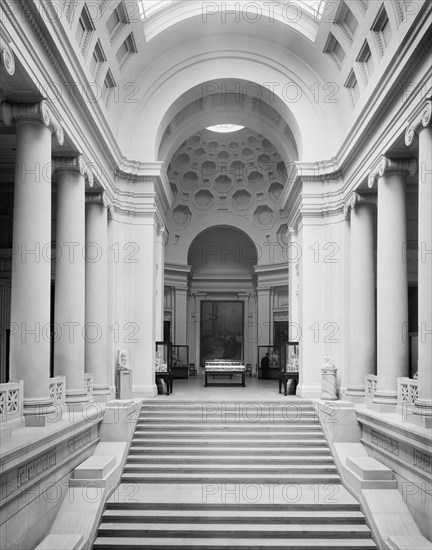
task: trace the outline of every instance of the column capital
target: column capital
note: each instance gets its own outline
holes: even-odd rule
[[[85,200],[87,205],[97,204],[102,206],[109,211],[110,214],[112,215],[114,211],[114,208],[112,203],[104,190],[96,192],[90,192],[86,193]]]
[[[352,192],[347,201],[344,207],[344,217],[346,218],[351,211],[352,210],[362,205],[371,206],[376,206],[377,202],[376,195],[367,195],[369,196],[362,195],[356,192]]]
[[[428,99],[422,106],[421,110],[413,120],[408,123],[406,128],[405,135],[405,143],[408,147],[413,142],[415,135],[422,131],[422,130],[430,125],[432,121],[432,100]]]
[[[84,160],[82,155],[79,155],[75,157],[53,157],[53,175],[58,172],[77,172],[81,174],[90,187],[93,187],[94,183],[94,176],[92,171],[87,165]]]
[[[0,43],[1,61],[5,68],[7,73],[12,76],[15,72],[15,61],[13,52],[8,43],[3,36],[0,35]]]
[[[400,172],[411,175],[415,175],[417,171],[417,161],[416,157],[399,159],[390,159],[383,154],[371,170],[368,180],[368,187],[373,189],[379,178],[389,173],[396,172]]]
[[[44,125],[49,128],[53,135],[54,133],[60,146],[64,144],[64,133],[60,122],[50,108],[46,100],[43,100],[38,103],[11,103],[4,101],[1,106],[2,116],[4,122],[6,126],[15,126],[22,122],[34,122]]]

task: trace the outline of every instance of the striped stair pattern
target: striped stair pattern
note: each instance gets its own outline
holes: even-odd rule
[[[142,406],[119,487],[109,500],[104,511],[93,548],[97,550],[116,549],[188,549],[193,548],[218,549],[241,548],[270,550],[274,548],[305,549],[341,548],[362,550],[377,549],[359,504],[343,487],[326,440],[311,403],[303,400],[289,405],[263,403],[252,407],[246,403],[231,404],[213,410],[205,403],[154,400]]]

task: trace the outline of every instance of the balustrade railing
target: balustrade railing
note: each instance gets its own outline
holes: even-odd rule
[[[84,388],[90,400],[93,396],[93,375],[85,372],[84,377]]]
[[[397,402],[398,406],[402,406],[405,403],[414,403],[418,398],[418,379],[411,379],[407,377],[397,377]]]
[[[0,423],[5,423],[14,420],[18,420],[22,417],[23,405],[23,381],[15,381],[7,383],[0,384]]]
[[[66,392],[66,378],[63,376],[58,376],[49,379],[49,391],[50,397],[53,401],[53,403],[62,406],[65,404]]]
[[[373,399],[375,393],[377,388],[377,375],[370,374],[365,376],[365,398],[368,399]]]

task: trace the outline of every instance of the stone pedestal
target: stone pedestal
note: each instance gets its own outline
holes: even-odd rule
[[[329,367],[324,367],[321,369],[322,377],[322,381],[321,399],[326,400],[337,400],[337,369],[331,366]]]

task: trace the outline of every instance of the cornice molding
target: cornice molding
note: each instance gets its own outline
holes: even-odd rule
[[[415,175],[417,171],[417,160],[415,157],[404,159],[390,159],[386,156],[382,155],[372,169],[369,175],[368,182],[368,187],[373,188],[378,181],[378,179],[389,173],[399,172],[410,175]]]
[[[413,142],[415,135],[420,133],[422,130],[430,125],[432,120],[432,100],[428,98],[420,107],[420,112],[415,115],[414,119],[409,122],[406,128],[405,137],[405,143],[408,147]]]
[[[92,171],[86,164],[84,160],[82,155],[74,157],[53,157],[53,175],[59,172],[77,172],[81,174],[84,178],[87,184],[92,188],[94,184],[94,176]]]
[[[376,195],[367,195],[369,196],[362,195],[354,191],[350,196],[346,203],[344,207],[344,218],[346,219],[352,210],[361,206],[377,206],[377,199]]]
[[[5,67],[6,71],[10,76],[14,75],[15,71],[15,60],[13,52],[8,42],[9,42],[6,32],[2,25],[0,28],[0,44],[1,60],[1,64]]]
[[[51,133],[55,135],[60,146],[64,144],[64,133],[60,122],[49,107],[47,100],[42,100],[41,102],[35,103],[11,103],[4,101],[1,106],[2,118],[6,126],[15,126],[24,122],[32,122],[41,124],[50,129]]]

